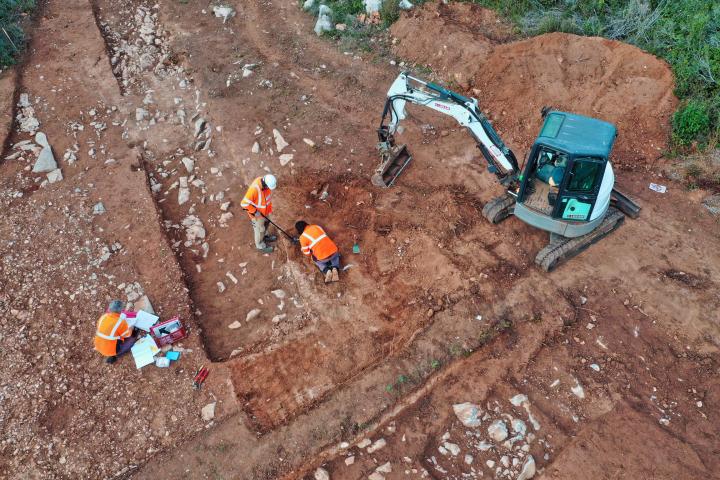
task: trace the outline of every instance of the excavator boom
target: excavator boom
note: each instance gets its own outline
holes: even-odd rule
[[[472,135],[488,164],[488,170],[496,175],[502,184],[508,185],[516,180],[519,170],[516,158],[511,150],[504,144],[487,119],[480,110],[476,99],[465,97],[434,83],[421,80],[406,73],[401,73],[392,84],[388,92],[380,126],[378,130],[379,142],[378,146],[382,155],[382,161],[373,178],[373,183],[379,186],[390,186],[411,160],[404,145],[399,146],[395,145],[394,134],[397,130],[401,121],[406,118],[405,103],[424,106],[452,117]]]

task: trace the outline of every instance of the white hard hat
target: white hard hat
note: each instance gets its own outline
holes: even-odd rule
[[[267,187],[271,190],[275,189],[277,185],[277,180],[275,176],[271,174],[268,174],[263,177],[263,181]]]

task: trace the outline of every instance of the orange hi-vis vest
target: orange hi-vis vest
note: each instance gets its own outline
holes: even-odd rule
[[[308,255],[312,254],[317,260],[325,260],[338,252],[338,248],[334,242],[328,237],[323,229],[317,225],[308,225],[304,230],[300,238],[301,250],[303,254]]]
[[[123,339],[130,337],[132,330],[123,317],[122,319],[119,313],[108,312],[101,316],[98,322],[95,340],[95,350],[105,356],[114,356],[116,353],[117,341]]]
[[[253,218],[256,211],[260,211],[263,215],[267,216],[272,213],[271,193],[271,189],[262,189],[262,177],[257,177],[251,184],[241,202],[241,207],[247,211],[251,218]]]

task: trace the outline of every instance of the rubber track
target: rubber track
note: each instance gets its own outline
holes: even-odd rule
[[[482,214],[490,223],[495,224],[499,223],[513,213],[516,200],[512,195],[507,194],[495,198],[486,203],[482,210]]]
[[[602,223],[592,232],[583,236],[574,238],[567,238],[563,237],[560,241],[552,242],[540,251],[535,258],[535,263],[547,273],[552,270],[564,261],[575,256],[613,231],[621,225],[625,218],[622,212],[610,206]]]

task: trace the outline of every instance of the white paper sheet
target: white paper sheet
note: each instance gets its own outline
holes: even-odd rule
[[[137,312],[137,315],[135,319],[135,323],[134,327],[138,328],[147,332],[150,332],[150,328],[159,321],[159,317],[146,312],[141,310]]]
[[[146,336],[136,342],[131,349],[132,354],[136,364],[136,368],[139,369],[147,365],[154,363],[154,355],[160,351],[155,342],[150,336]]]

